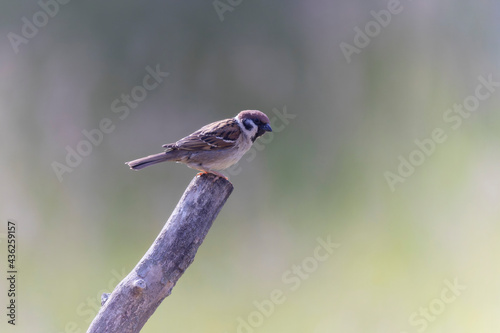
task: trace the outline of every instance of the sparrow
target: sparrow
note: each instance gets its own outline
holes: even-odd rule
[[[226,169],[238,162],[242,157],[251,147],[257,138],[263,135],[267,132],[272,132],[269,119],[263,112],[256,110],[246,110],[241,112],[233,118],[225,119],[208,124],[189,135],[175,142],[163,145],[165,149],[163,152],[124,163],[134,170],[138,170],[151,165],[167,161],[174,161],[178,163],[182,163],[193,169],[201,171],[198,175],[205,173],[211,173],[219,177],[228,178],[216,171]]]

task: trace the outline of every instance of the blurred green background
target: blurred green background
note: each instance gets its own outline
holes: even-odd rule
[[[141,332],[384,332],[498,332],[500,328],[499,206],[500,192],[499,112],[500,86],[481,87],[481,77],[500,83],[500,3],[492,1],[339,1],[87,1],[55,2],[43,1],[3,2],[0,6],[0,48],[1,216],[0,239],[2,270],[5,274],[7,219],[18,222],[18,325],[7,325],[7,315],[1,314],[2,332],[85,332],[97,311],[101,292],[109,291],[134,267],[157,235],[196,171],[177,164],[163,164],[137,172],[130,171],[123,162],[160,151],[162,144],[177,140],[209,122],[230,117],[245,109],[259,109],[272,117],[276,132],[261,139],[257,150],[243,158],[230,177],[235,188],[189,268]],[[83,131],[95,130],[106,117],[114,126],[71,171],[63,173],[61,182],[54,171],[54,162],[66,164],[67,147],[85,149]],[[148,67],[170,73],[156,88],[139,95]],[[425,156],[414,140],[427,142],[435,129],[441,129],[447,137]],[[127,114],[112,107],[114,101],[134,92],[138,100]],[[316,251],[319,238],[341,244],[330,253]],[[447,110],[466,101],[476,110],[463,116]],[[386,178],[388,171],[398,176],[398,168],[409,174],[390,186]],[[2,310],[8,303],[6,278],[0,279]],[[274,289],[282,292],[281,303],[268,306]],[[411,173],[399,164],[411,157],[417,165]],[[360,47],[346,58],[341,46],[356,44]],[[477,90],[490,95],[482,100],[472,98]]]

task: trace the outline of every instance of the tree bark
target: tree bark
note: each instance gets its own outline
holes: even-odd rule
[[[232,184],[225,179],[209,174],[203,174],[194,178],[187,188],[169,219],[152,245],[137,265],[117,286],[107,299],[103,298],[104,304],[91,324],[87,333],[135,333],[140,331],[150,317],[161,303],[171,292],[177,281],[192,262],[198,249],[222,207],[233,190]]]

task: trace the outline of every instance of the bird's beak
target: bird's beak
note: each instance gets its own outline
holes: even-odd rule
[[[272,129],[270,125],[268,124],[264,124],[266,125],[261,126],[261,129],[266,130],[264,131],[272,132]]]

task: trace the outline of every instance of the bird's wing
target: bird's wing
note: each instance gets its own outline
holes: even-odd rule
[[[168,149],[189,150],[189,151],[204,150],[225,149],[233,147],[241,133],[240,125],[233,119],[226,119],[209,124],[203,127],[199,130],[181,139],[175,143],[162,145]]]

